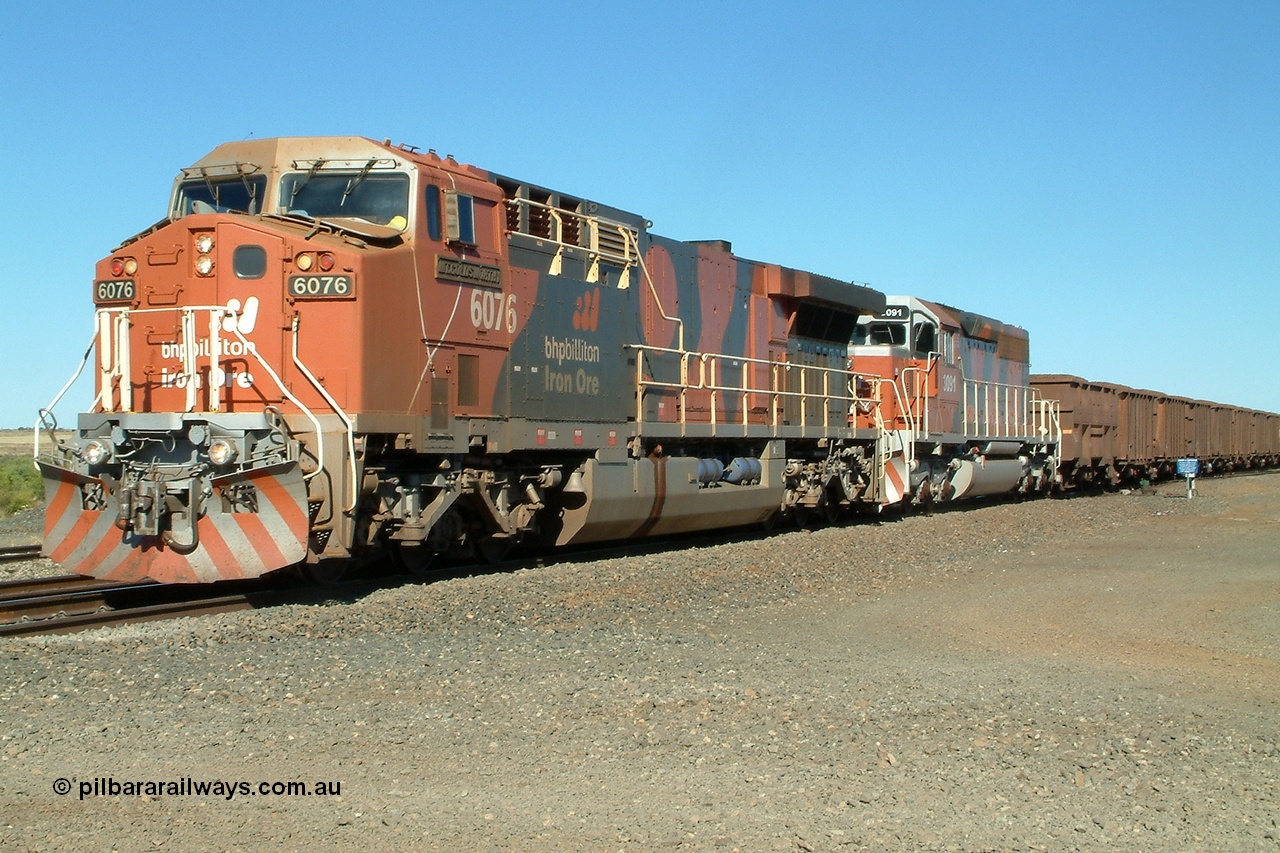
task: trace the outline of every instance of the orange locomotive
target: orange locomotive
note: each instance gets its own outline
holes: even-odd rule
[[[882,313],[860,320],[850,349],[856,370],[875,376],[882,391],[880,405],[872,412],[882,428],[886,503],[908,500],[919,503],[1006,493],[1015,490],[1024,493],[1044,492],[1053,486],[1060,432],[1056,402],[1042,398],[1029,384],[1029,338],[1024,330],[986,317],[906,296],[890,296]]]
[[[442,552],[494,558],[519,541],[561,544],[763,521],[783,510],[875,498],[874,430],[851,428],[846,344],[857,315],[883,307],[882,294],[850,283],[735,257],[724,242],[690,243],[659,237],[633,214],[406,148],[359,138],[299,138],[227,143],[183,171],[175,183],[168,218],[127,241],[99,264],[95,275],[97,396],[92,411],[80,416],[75,441],[37,453],[49,496],[45,551],[74,573],[189,583],[259,575],[302,562],[323,571],[388,551],[413,568]]]

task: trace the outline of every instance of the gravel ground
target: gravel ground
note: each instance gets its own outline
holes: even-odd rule
[[[43,535],[43,506],[24,510],[11,516],[0,518],[0,546],[32,545],[41,543]],[[40,558],[34,560],[0,563],[0,581],[64,573],[57,565],[48,559]]]
[[[237,849],[273,843],[284,848],[506,850],[1280,850],[1280,474],[1201,482],[1200,498],[1187,502],[1175,484],[1158,495],[1116,495],[993,506],[534,569],[377,591],[360,599],[0,643],[0,846],[9,849]],[[260,782],[340,782],[340,796],[260,795]],[[187,780],[230,783],[234,795],[163,790]],[[162,783],[139,796],[109,784]],[[71,794],[55,794],[58,779],[70,780]]]

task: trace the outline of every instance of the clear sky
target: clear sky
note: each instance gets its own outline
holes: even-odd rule
[[[92,264],[126,238],[163,217],[173,175],[224,140],[283,135],[351,134],[393,139],[644,215],[662,235],[681,239],[728,238],[738,254],[947,303],[1023,326],[1031,335],[1033,368],[1280,412],[1276,326],[1280,311],[1280,2],[789,2],[503,3],[217,2],[72,2],[13,5],[0,15],[0,154],[8,175],[0,191],[3,317],[0,327],[0,427],[28,425],[74,371],[92,333]],[[81,385],[57,411],[65,425],[92,395]]]

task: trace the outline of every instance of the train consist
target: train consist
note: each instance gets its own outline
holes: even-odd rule
[[[1202,474],[1280,465],[1280,415],[1088,380],[1067,375],[1032,375],[1031,382],[1036,389],[1059,400],[1062,426],[1060,478],[1065,488],[1090,484],[1113,485],[1158,479],[1174,474],[1179,458],[1197,458]]]
[[[1176,421],[1175,399],[1062,377],[1030,377],[1027,332],[976,314],[735,255],[726,241],[676,241],[654,234],[641,216],[410,148],[353,137],[257,139],[220,146],[177,176],[166,219],[126,241],[97,265],[94,283],[96,399],[69,442],[52,442],[52,403],[37,428],[36,453],[47,492],[46,553],[73,573],[189,583],[257,576],[300,564],[316,575],[334,577],[366,558],[389,554],[413,571],[442,554],[494,559],[518,543],[544,547],[811,517],[1008,492],[1027,493],[1160,471],[1176,456],[1196,454],[1226,468],[1276,464],[1279,416],[1204,405],[1209,432],[1227,430],[1231,444],[1163,428],[1158,446],[1141,431],[1147,405]]]

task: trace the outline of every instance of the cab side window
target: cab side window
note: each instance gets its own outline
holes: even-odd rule
[[[440,189],[435,185],[429,185],[426,190],[425,202],[427,218],[428,236],[433,241],[439,241],[441,237],[441,214]]]
[[[477,244],[476,236],[475,205],[473,196],[451,191],[445,191],[445,228],[447,240],[452,243],[460,243],[473,246]]]
[[[929,353],[937,351],[937,328],[932,322],[921,322],[916,327],[914,346],[915,355],[919,357],[926,357]]]

